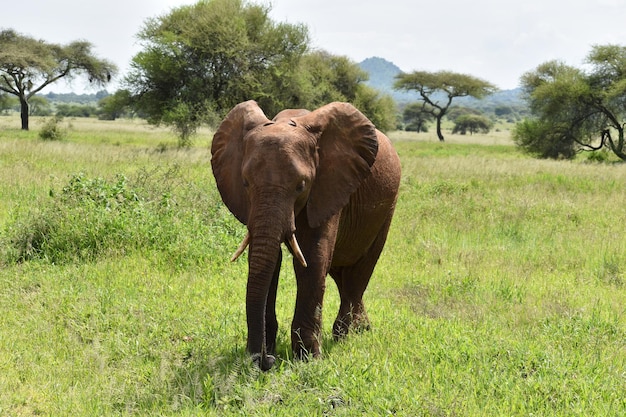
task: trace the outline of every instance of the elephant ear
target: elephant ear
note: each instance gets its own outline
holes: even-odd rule
[[[218,128],[213,138],[211,149],[212,157],[211,161],[213,172],[219,192],[225,204],[238,220],[247,225],[249,210],[249,205],[242,178],[243,140],[249,131],[260,125],[270,122],[255,101],[250,100],[236,105],[227,115]]]
[[[350,104],[346,103],[331,103],[316,110],[304,116],[294,118],[295,122],[318,136],[318,149],[319,161],[316,174],[316,178],[312,186],[307,204],[307,214],[310,227],[317,227],[348,204],[351,195],[370,173],[378,151],[378,142],[375,126],[363,114]]]

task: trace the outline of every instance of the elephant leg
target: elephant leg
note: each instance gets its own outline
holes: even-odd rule
[[[292,349],[295,356],[299,359],[306,359],[309,357],[319,357],[321,354],[321,336],[322,316],[323,298],[325,290],[325,283],[320,279],[308,281],[305,279],[298,279],[298,286],[295,311],[291,329]]]
[[[370,326],[369,321],[362,298],[370,278],[373,271],[373,266],[368,263],[359,261],[361,262],[349,267],[333,268],[330,273],[337,284],[340,296],[340,307],[337,316],[333,325],[333,337],[337,340],[344,337],[348,332],[351,327],[356,330],[367,330]]]
[[[311,357],[319,357],[321,353],[322,310],[326,276],[329,270],[336,237],[334,232],[338,224],[338,217],[315,229],[309,229],[306,218],[297,220],[297,237],[302,251],[308,263],[308,267],[304,267],[294,258],[294,267],[297,284],[297,293],[295,311],[292,326],[292,347],[294,354],[297,358],[304,359]]]
[[[363,301],[363,295],[368,285],[385,243],[391,222],[391,215],[381,228],[376,238],[366,253],[354,265],[332,268],[329,273],[336,283],[340,294],[340,306],[338,314],[333,326],[333,336],[336,340],[345,336],[351,327],[355,330],[369,330],[370,324]]]
[[[274,271],[268,294],[265,315],[266,346],[267,353],[271,355],[275,355],[276,345],[276,339],[278,328],[278,324],[276,314],[276,306],[277,290],[282,260],[282,252],[279,252],[278,260]]]

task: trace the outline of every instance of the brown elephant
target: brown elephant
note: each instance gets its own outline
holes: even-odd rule
[[[275,307],[277,287],[282,258],[281,243],[285,243],[292,254],[297,284],[297,298],[291,333],[293,353],[299,358],[320,356],[321,317],[326,275],[330,274],[338,286],[341,301],[333,332],[335,339],[345,335],[350,327],[369,328],[369,322],[362,298],[387,237],[397,197],[401,171],[399,159],[388,138],[382,133],[360,112],[349,103],[331,103],[311,112],[304,110],[283,110],[271,122],[253,100],[237,104],[225,117],[214,136],[211,150],[213,171],[222,199],[238,220],[247,225],[248,233],[234,256],[233,261],[249,246],[246,309],[248,332],[247,350],[261,369],[268,370],[273,366],[277,329]]]

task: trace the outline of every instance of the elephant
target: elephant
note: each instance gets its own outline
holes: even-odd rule
[[[327,274],[333,278],[339,290],[340,308],[333,326],[333,338],[340,339],[351,329],[369,329],[370,324],[362,298],[386,241],[397,199],[401,173],[400,160],[389,139],[372,124],[362,113],[349,103],[334,102],[312,111],[297,109],[283,110],[270,121],[255,101],[251,100],[237,104],[225,117],[214,134],[211,149],[211,164],[217,187],[224,203],[236,218],[247,227],[247,235],[233,256],[233,262],[249,245],[246,296],[247,350],[254,362],[264,371],[269,370],[275,362],[276,338],[278,326],[275,308],[283,242],[292,255],[297,287],[296,303],[291,329],[291,346],[295,357],[301,359],[320,357],[322,310]]]

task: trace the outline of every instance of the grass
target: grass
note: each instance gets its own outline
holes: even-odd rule
[[[622,230],[626,165],[534,160],[516,152],[505,130],[471,137],[449,136],[442,145],[429,134],[391,134],[403,164],[403,177],[397,211],[388,242],[365,297],[373,329],[335,344],[329,335],[339,299],[330,280],[324,305],[324,359],[305,363],[292,361],[288,331],[295,300],[295,280],[286,261],[279,290],[279,361],[275,369],[263,374],[250,365],[245,352],[245,261],[228,262],[245,231],[221,203],[210,172],[209,132],[202,132],[191,150],[175,150],[176,139],[168,130],[150,128],[139,122],[74,120],[67,141],[46,143],[37,139],[37,119],[32,132],[19,132],[5,117],[0,118],[0,396],[0,415],[319,415],[480,416],[486,415],[619,416],[626,414],[626,238]]]

